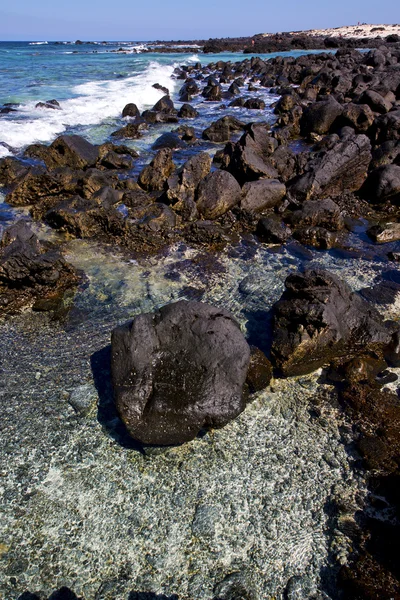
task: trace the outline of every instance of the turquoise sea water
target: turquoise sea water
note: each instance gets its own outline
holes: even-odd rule
[[[65,43],[0,42],[0,107],[13,102],[15,111],[8,114],[0,114],[0,156],[17,152],[30,143],[39,142],[49,142],[62,133],[79,133],[96,143],[103,142],[113,130],[124,124],[120,117],[123,107],[129,102],[135,102],[141,111],[151,107],[164,94],[151,86],[156,83],[168,87],[175,102],[182,82],[171,78],[175,67],[182,64],[207,63],[222,60],[239,61],[251,55],[233,54],[206,55],[197,53],[196,47],[191,54],[173,53],[141,53],[144,44],[115,43],[78,45]],[[204,103],[201,118],[197,124],[201,129],[216,112],[216,118],[221,115],[217,106]],[[36,103],[54,98],[60,102],[62,110],[36,109]],[[258,111],[241,111],[241,117],[247,120],[263,119],[266,115]],[[297,55],[305,52],[295,51],[281,55]],[[267,59],[277,54],[260,55]],[[264,88],[263,97],[268,94]]]

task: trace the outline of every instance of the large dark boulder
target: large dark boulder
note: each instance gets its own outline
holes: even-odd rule
[[[334,232],[344,228],[344,219],[339,206],[329,198],[321,200],[311,200],[304,202],[300,209],[295,211],[288,216],[288,221],[292,227],[322,227]]]
[[[37,237],[25,222],[21,220],[4,231],[0,244],[0,313],[14,313],[23,307],[31,305],[36,301],[40,300],[43,307],[45,299],[49,301],[49,308],[51,298],[60,300],[65,290],[77,284],[79,279],[73,267],[67,263],[58,250],[50,245],[39,241]]]
[[[76,169],[85,169],[95,165],[98,158],[98,148],[80,136],[76,135],[64,135],[59,137],[49,146],[48,151],[43,158],[46,165],[49,169],[66,166]]]
[[[208,140],[214,142],[225,142],[229,141],[232,133],[243,130],[245,126],[245,124],[234,117],[230,116],[225,116],[211,124],[206,130],[204,130],[202,135],[203,139]]]
[[[261,180],[246,183],[242,189],[243,196],[241,202],[241,209],[251,212],[258,212],[275,207],[282,201],[286,193],[286,186],[278,180],[274,179],[259,179]]]
[[[152,109],[152,111],[170,114],[176,114],[177,112],[174,106],[173,102],[169,96],[170,95],[165,95],[156,103]]]
[[[346,191],[356,191],[360,189],[366,178],[369,164],[371,160],[371,145],[369,139],[364,135],[353,135],[337,141],[331,148],[321,151],[312,156],[305,169],[305,173],[293,179],[288,186],[290,194],[300,200],[319,198],[335,197]]]
[[[241,189],[239,184],[235,178],[229,173],[225,171],[217,170],[206,176],[201,182],[198,188],[197,195],[197,207],[201,215],[206,219],[216,219],[238,204],[241,198]]]
[[[209,85],[205,87],[203,91],[203,95],[206,101],[220,101],[222,98],[222,91],[221,87],[218,83],[217,85]]]
[[[122,112],[122,117],[138,117],[140,116],[140,112],[137,106],[133,103],[128,103],[124,108]]]
[[[250,349],[235,320],[227,311],[200,303],[180,301],[163,307],[153,314],[141,314],[132,321],[115,329],[112,334],[112,376],[116,407],[131,436],[143,443],[162,445],[179,444],[194,439],[203,427],[222,427],[242,412],[246,405],[243,390],[250,359]]]
[[[247,131],[235,145],[227,169],[242,184],[248,181],[253,181],[262,178],[270,178],[274,179],[278,178],[278,172],[271,164],[271,156],[279,143],[269,135],[267,126],[264,124],[254,124],[249,126]]]
[[[165,148],[158,152],[152,161],[141,172],[138,179],[139,186],[148,191],[160,191],[166,188],[167,180],[171,173],[175,170],[175,166],[172,160],[172,150]]]
[[[200,182],[209,174],[211,166],[211,157],[207,152],[202,152],[193,156],[178,170],[169,177],[167,184],[167,190],[166,195],[169,201],[173,204],[186,198],[194,200],[195,192]]]
[[[388,200],[394,203],[400,203],[400,166],[394,164],[390,165],[386,165],[372,171],[365,182],[361,191],[363,197],[372,203],[382,203]]]
[[[390,111],[392,107],[392,103],[387,100],[379,93],[375,91],[371,90],[367,90],[361,95],[359,103],[368,105],[373,111],[381,114],[385,114]]]
[[[300,375],[311,372],[339,357],[353,356],[364,352],[375,352],[381,355],[392,341],[392,332],[384,323],[380,314],[356,293],[353,293],[347,284],[334,275],[322,270],[316,269],[290,275],[285,282],[286,289],[280,300],[274,305],[274,316],[272,354],[276,365],[286,376]]]
[[[343,107],[332,97],[327,101],[313,103],[304,110],[300,121],[301,133],[306,136],[312,133],[321,134],[328,133],[331,127],[339,115],[341,115],[343,111]]]
[[[152,148],[154,150],[159,150],[164,148],[168,148],[172,150],[186,147],[186,143],[174,132],[167,132],[163,134],[153,143]]]
[[[178,115],[179,118],[188,119],[197,117],[199,114],[197,110],[189,104],[188,103],[184,103],[179,110]]]
[[[374,131],[376,143],[380,144],[386,141],[391,140],[400,140],[400,109],[390,112],[385,115],[380,116],[375,122],[374,127]]]

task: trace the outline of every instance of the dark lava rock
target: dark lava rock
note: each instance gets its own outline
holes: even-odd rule
[[[140,116],[140,112],[137,106],[133,103],[128,103],[124,108],[122,112],[122,117],[136,117]]]
[[[156,83],[152,85],[152,87],[163,92],[165,94],[169,96],[170,92],[169,93],[169,89],[164,86],[160,85],[159,83]]]
[[[305,173],[292,180],[288,187],[291,194],[299,200],[307,200],[315,197],[320,198],[335,197],[346,191],[356,191],[360,189],[366,177],[369,164],[371,160],[371,145],[369,139],[364,135],[354,135],[334,143],[332,148],[319,152],[311,158],[306,167]]]
[[[67,587],[64,586],[62,587],[51,594],[48,600],[80,600],[72,590]]]
[[[386,165],[372,171],[369,175],[362,188],[361,193],[363,197],[372,203],[382,203],[388,200],[392,202],[400,202],[400,166],[393,164],[391,165]]]
[[[43,158],[46,165],[49,169],[54,169],[58,167],[67,166],[76,169],[85,169],[96,164],[98,157],[98,148],[80,136],[76,135],[64,135],[59,137],[49,146],[48,151]]]
[[[286,290],[275,306],[272,354],[276,364],[286,376],[300,375],[311,372],[328,363],[333,359],[343,356],[353,356],[362,352],[373,351],[381,354],[391,342],[392,332],[385,326],[379,313],[357,294],[352,292],[348,286],[336,276],[325,271],[316,269],[290,275],[285,282]]]
[[[141,172],[138,179],[139,186],[148,191],[160,191],[165,189],[168,178],[175,169],[175,166],[172,160],[172,150],[166,148],[159,151],[151,162]]]
[[[396,141],[392,140],[383,143],[375,149],[372,155],[372,160],[370,166],[370,171],[380,167],[394,163],[400,165],[400,140]]]
[[[244,185],[242,189],[243,196],[241,202],[241,209],[251,212],[260,212],[266,209],[275,207],[282,201],[286,194],[286,186],[277,179],[260,179],[260,180],[249,182]]]
[[[251,346],[250,362],[246,382],[251,393],[261,391],[269,385],[273,375],[271,363],[262,351],[258,347]]]
[[[235,177],[240,183],[256,180],[263,177],[275,179],[278,177],[278,173],[271,163],[271,156],[279,143],[268,134],[268,127],[264,124],[254,124],[248,127],[248,130],[234,146],[231,158],[227,167],[226,167]]]
[[[30,166],[13,157],[4,157],[0,162],[0,185],[8,187],[16,181],[20,179],[30,171]]]
[[[167,184],[168,188],[166,193],[168,200],[172,203],[188,198],[194,200],[195,191],[201,181],[209,174],[211,166],[211,157],[207,152],[202,152],[193,156],[176,172],[169,178]]]
[[[177,110],[176,112],[173,102],[169,96],[170,95],[165,95],[156,103],[152,109],[152,111],[157,112],[155,113],[159,112],[171,114],[176,114]]]
[[[222,98],[222,90],[220,85],[209,85],[205,87],[203,91],[203,95],[206,101],[220,101]]]
[[[226,116],[213,123],[205,130],[204,130],[202,135],[203,139],[215,142],[225,142],[229,141],[232,133],[239,131],[244,129],[245,124],[240,121],[234,117],[230,116]]]
[[[115,329],[112,334],[112,376],[117,410],[132,437],[143,443],[162,445],[179,444],[194,439],[202,427],[222,427],[244,410],[245,402],[243,391],[250,359],[250,349],[237,323],[227,311],[200,303],[180,301],[163,307],[154,314],[141,314],[132,321]]]
[[[270,215],[272,216],[261,218],[257,225],[256,233],[261,240],[261,241],[272,244],[281,244],[286,242],[290,237],[292,233],[289,227],[285,225],[281,218],[276,215]]]
[[[140,120],[137,122],[132,122],[116,131],[111,134],[112,137],[119,138],[137,139],[141,137],[143,132],[148,128],[148,124],[144,121]]]
[[[321,134],[328,133],[331,127],[339,115],[341,115],[343,111],[343,107],[332,97],[327,101],[317,102],[312,104],[304,110],[300,123],[302,135],[306,136],[312,133]]]
[[[371,90],[367,90],[361,95],[360,99],[360,103],[368,105],[373,111],[381,114],[385,114],[389,112],[392,108],[392,104],[383,97],[382,95],[375,91]]]
[[[61,106],[57,100],[53,99],[54,100],[48,100],[45,102],[40,102],[35,105],[35,108],[43,108],[57,110],[61,110]]]
[[[253,110],[264,110],[266,105],[265,106],[265,102],[262,99],[258,98],[251,98],[246,100],[244,104],[244,108],[245,108]]]
[[[292,236],[302,244],[312,246],[319,249],[330,249],[337,245],[337,235],[333,232],[327,230],[326,228],[317,226],[313,227],[301,227],[295,230]]]
[[[387,223],[370,227],[367,232],[370,237],[377,243],[386,243],[395,241],[400,240],[400,223]]]
[[[166,132],[159,137],[153,144],[152,147],[153,150],[159,150],[164,148],[168,148],[173,150],[178,148],[182,148],[187,147],[185,143],[176,133],[170,132]]]
[[[344,219],[339,206],[329,198],[322,200],[309,200],[305,202],[300,209],[293,212],[287,219],[292,227],[322,227],[334,232],[344,228]]]
[[[199,115],[198,111],[189,104],[188,103],[184,103],[180,109],[178,113],[178,117],[186,119],[193,118],[197,117]]]
[[[197,207],[201,215],[206,219],[216,219],[238,204],[241,198],[241,190],[240,186],[234,177],[229,173],[225,171],[217,170],[206,176],[201,182],[198,188],[197,197]]]
[[[73,267],[67,264],[59,252],[50,245],[40,242],[36,236],[24,221],[21,220],[5,230],[0,245],[0,311],[4,313],[15,313],[24,306],[31,304],[37,299],[45,299],[56,298],[60,301],[65,290],[76,285],[79,279]]]
[[[380,144],[386,141],[393,140],[400,140],[400,109],[392,111],[376,119],[374,126],[375,136],[376,142]]]

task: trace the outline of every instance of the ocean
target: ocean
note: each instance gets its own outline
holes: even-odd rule
[[[179,65],[200,63],[205,64],[221,60],[239,61],[252,55],[231,54],[207,55],[197,53],[195,46],[191,54],[175,53],[142,53],[147,44],[119,42],[80,44],[44,42],[0,42],[0,107],[11,103],[16,111],[8,114],[0,114],[0,157],[16,153],[28,145],[36,142],[49,143],[62,133],[78,133],[94,143],[102,143],[115,130],[124,124],[120,114],[127,103],[134,102],[140,111],[152,107],[164,93],[152,87],[156,83],[168,88],[174,101],[183,82],[172,78],[174,70]],[[219,107],[204,105],[200,119],[194,124],[205,128],[209,120],[221,116]],[[235,109],[233,114],[248,121],[255,119],[260,120],[265,119],[264,111],[250,111],[243,109]],[[54,98],[60,103],[62,110],[41,109],[35,108],[36,104]],[[152,139],[150,134],[139,146],[143,151]],[[305,51],[295,51],[279,55],[299,55]],[[259,55],[266,58],[278,55]],[[275,100],[276,96],[271,96],[271,102]],[[201,102],[201,97],[193,103]]]

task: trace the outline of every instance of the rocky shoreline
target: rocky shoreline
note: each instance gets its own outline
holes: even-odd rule
[[[383,279],[356,294],[337,276],[316,268],[288,275],[282,297],[277,297],[259,347],[271,373],[257,392],[269,385],[273,366],[275,377],[301,377],[322,368],[320,376],[343,419],[351,424],[347,439],[357,457],[353,465],[367,474],[369,489],[365,501],[354,510],[336,497],[331,521],[354,541],[347,566],[331,568],[338,582],[326,592],[333,598],[399,598],[399,476],[400,406],[398,392],[389,387],[398,377],[392,370],[399,367],[399,313],[394,320],[384,320],[375,307],[391,304],[400,290],[398,263],[400,230],[400,43],[393,41],[361,54],[348,39],[338,52],[263,60],[257,57],[234,63],[222,62],[176,68],[175,77],[182,82],[177,108],[168,93],[151,109],[140,114],[133,100],[123,111],[124,126],[98,147],[77,136],[60,136],[49,147],[38,144],[26,148],[22,157],[0,160],[0,184],[6,191],[6,202],[13,207],[29,207],[32,218],[55,230],[61,241],[59,248],[40,242],[23,220],[3,232],[0,253],[1,310],[8,324],[11,315],[31,308],[68,322],[68,297],[85,279],[60,255],[69,238],[93,240],[135,259],[164,256],[171,247],[187,246],[211,258],[239,241],[255,240],[258,245],[274,244],[278,249],[295,242],[301,250],[336,251],[355,258],[363,254],[351,236],[362,222],[377,255],[392,279]],[[137,155],[130,142],[169,124],[174,128],[155,141],[153,159],[134,175]],[[265,107],[263,92],[276,94],[275,123],[243,122],[233,116],[235,107],[243,106],[256,114]],[[204,103],[220,103],[222,116],[198,134],[192,124],[202,107],[192,102],[201,96]],[[260,598],[241,580],[215,589],[217,599]],[[168,439],[166,444],[192,439],[204,424],[223,425],[226,418],[211,420],[202,413],[189,437]],[[297,595],[295,582],[281,594],[286,598],[322,597],[314,590]],[[325,409],[323,394],[314,394],[313,411],[318,418]],[[182,165],[174,162],[174,155],[183,148],[191,155]],[[75,598],[72,592],[64,590],[50,600]],[[142,442],[164,443],[161,435],[153,440],[142,432]],[[133,431],[145,431],[130,417],[126,419]],[[234,417],[245,408],[241,403],[231,412]],[[196,583],[183,598],[195,597]],[[292,45],[293,38],[286,36],[282,43]],[[266,44],[278,44],[279,40],[267,38]],[[19,600],[37,600],[27,594]]]

